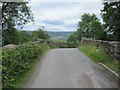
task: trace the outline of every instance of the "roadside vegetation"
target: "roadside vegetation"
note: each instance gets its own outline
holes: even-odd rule
[[[48,49],[50,48],[48,44],[47,46],[47,43],[43,42],[45,43],[38,43],[37,40],[38,39],[40,38],[41,39],[49,40],[50,38],[48,34],[44,30],[40,29],[35,31],[34,32],[34,33],[30,35],[25,31],[19,31],[18,33],[19,39],[18,43],[19,42],[16,46],[17,47],[11,48],[2,47],[2,88],[5,89],[12,88],[10,89],[17,88],[21,88],[24,83],[29,77],[32,73],[33,70],[37,64],[40,60],[41,58]]]
[[[15,88],[21,88],[25,81],[29,78],[32,73],[32,72],[37,64],[40,60],[41,58],[48,49],[50,48],[48,44],[47,46],[47,43],[43,42],[44,43],[38,43],[41,42],[39,39],[42,40],[40,39],[48,41],[50,40],[50,36],[46,33],[47,32],[41,29],[37,29],[39,30],[34,31],[31,35],[26,32],[28,31],[19,31],[18,34],[18,41],[14,41],[19,43],[13,45],[17,46],[13,48],[6,47],[2,47],[2,89],[8,89],[9,87],[9,90]],[[38,42],[36,41],[40,41]],[[14,43],[10,43],[12,44]]]
[[[47,50],[49,49],[49,46],[46,44],[39,45],[35,43],[31,43],[33,42],[25,44],[15,47],[17,48],[8,49],[4,48],[3,47],[2,58],[2,88],[16,88],[20,87],[22,83],[28,78],[28,76],[34,67],[34,63],[35,64],[39,61],[41,57],[46,51]],[[27,78],[26,77],[27,75]]]
[[[105,50],[103,49],[105,48],[100,47],[98,51],[97,50],[96,46],[93,44],[88,44],[90,45],[82,44],[82,42],[78,48],[81,50],[79,51],[81,51],[85,54],[90,58],[92,58],[90,59],[97,63],[101,62],[102,63],[104,64],[117,73],[119,73],[120,71],[119,69],[120,65],[119,65],[117,60],[113,60],[110,56],[108,56]]]

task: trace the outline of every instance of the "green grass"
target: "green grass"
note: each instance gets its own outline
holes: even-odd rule
[[[105,48],[100,47],[98,52],[97,53],[96,46],[93,44],[86,45],[84,44],[80,44],[80,46],[78,48],[92,60],[97,63],[100,62],[101,62],[117,73],[119,73],[120,71],[118,68],[119,66],[120,68],[120,65],[119,65],[117,60],[111,60],[113,59],[109,56],[107,54],[104,49]]]
[[[22,88],[22,87],[27,80],[29,79],[32,74],[33,71],[36,67],[38,63],[47,50],[49,50],[50,47],[48,46],[44,46],[44,48],[42,50],[41,56],[40,54],[37,59],[36,58],[34,63],[30,63],[30,68],[26,70],[26,72],[17,79],[13,84],[14,84],[16,88]]]

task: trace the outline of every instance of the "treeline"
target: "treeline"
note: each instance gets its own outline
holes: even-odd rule
[[[38,37],[39,39],[43,39],[49,41],[50,39],[50,37],[46,31],[40,28],[40,29],[33,31],[30,33],[27,31],[23,30],[17,31],[17,36],[14,41],[10,39],[9,42],[4,43],[6,44],[10,44],[8,43],[17,44],[22,44],[28,42],[33,42],[37,41]]]
[[[37,41],[38,37],[39,38],[49,41],[50,39],[50,37],[47,32],[41,29],[37,29],[39,30],[32,31],[31,35],[28,31],[22,30],[18,30],[20,31],[16,30],[13,32],[16,32],[15,36],[14,36],[10,34],[8,34],[8,35],[4,37],[3,45],[12,44],[17,44],[15,45],[22,44],[28,42],[32,42]]]
[[[39,30],[33,31],[32,35],[31,36],[28,32],[27,34],[27,31],[17,30],[16,26],[17,26],[21,27],[22,30],[22,26],[22,25],[26,24],[30,22],[34,22],[33,15],[30,9],[30,7],[28,7],[28,3],[22,2],[3,2],[2,5],[2,17],[3,15],[2,20],[2,46],[9,44],[20,44],[31,41],[35,41],[38,39],[36,38],[41,38],[47,40],[51,37],[46,33],[46,32],[43,27],[38,29]]]
[[[89,38],[102,40],[115,41],[120,41],[120,21],[119,23],[120,17],[120,1],[118,2],[113,2],[109,3],[105,2],[104,4],[104,8],[101,11],[101,15],[103,19],[104,23],[105,24],[102,24],[95,14],[92,14],[86,13],[81,16],[81,21],[78,22],[78,26],[77,31],[73,34],[69,36],[68,41],[68,42],[72,42],[81,41],[81,38],[84,37]]]

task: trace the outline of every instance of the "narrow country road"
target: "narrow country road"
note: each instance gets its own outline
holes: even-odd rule
[[[55,49],[49,50],[40,62],[37,67],[34,71],[33,74],[27,82],[25,83],[24,88],[111,88],[112,86],[109,80],[102,75],[95,67],[95,64],[88,58],[76,48],[63,48],[59,49]]]

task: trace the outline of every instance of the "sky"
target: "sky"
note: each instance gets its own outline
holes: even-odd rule
[[[103,22],[100,14],[102,12],[100,11],[103,7],[103,5],[101,0],[51,0],[53,1],[49,0],[31,0],[29,4],[29,7],[30,5],[34,18],[34,22],[35,20],[34,24],[32,23],[27,24],[23,26],[23,29],[26,30],[32,30],[30,31],[36,30],[42,26],[46,27],[45,28],[45,30],[50,31],[76,31],[77,27],[77,22],[81,20],[81,16],[85,13],[96,14],[98,18],[99,18],[101,22]]]

